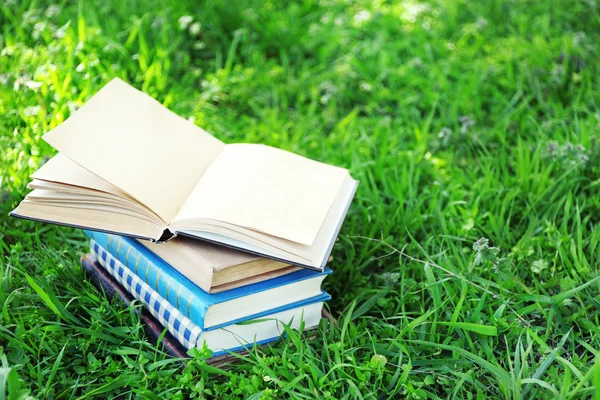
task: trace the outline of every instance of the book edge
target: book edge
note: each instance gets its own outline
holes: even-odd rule
[[[323,259],[321,262],[320,266],[323,271],[331,254],[334,245],[338,237],[345,219],[356,193],[359,184],[359,180],[354,180],[353,188],[348,198],[347,204],[345,205],[344,210],[341,217],[335,230],[328,248]]]

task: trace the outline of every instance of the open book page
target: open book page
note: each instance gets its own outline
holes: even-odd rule
[[[118,188],[87,170],[65,156],[59,153],[52,158],[36,171],[32,176],[33,178],[49,182],[54,182],[110,193],[121,197],[130,198],[127,194]]]
[[[192,268],[200,266],[211,271],[216,271],[246,263],[260,259],[260,257],[198,240],[184,237],[178,237],[165,243],[158,244],[147,241],[140,241],[140,243],[159,256],[165,261],[171,265],[188,265]]]
[[[90,192],[90,190],[86,188],[83,188],[66,184],[53,182],[44,181],[44,180],[33,179],[27,186],[28,189],[32,189],[51,190],[64,193],[74,193],[78,194],[86,192]],[[118,196],[110,194],[112,196],[116,197]],[[109,194],[104,193],[108,196]]]
[[[284,259],[290,262],[321,269],[324,267],[351,201],[353,197],[358,183],[348,175],[344,180],[339,193],[326,216],[313,244],[309,246],[287,240],[283,240],[258,232],[235,226],[226,227],[222,224],[209,221],[189,221],[185,229],[177,229],[179,233],[219,243],[277,259]]]
[[[45,140],[73,161],[125,192],[152,210],[165,221],[171,221],[206,169],[224,148],[223,143],[192,123],[175,114],[147,95],[118,79],[114,79],[97,93],[66,121],[44,136]]]
[[[187,221],[202,219],[217,221],[242,227],[305,245],[311,245],[315,239],[320,228],[344,181],[349,175],[347,170],[308,159],[292,153],[267,146],[251,144],[229,144],[221,153],[206,171],[182,207],[176,218],[177,229],[185,229]]]
[[[132,236],[147,238],[159,238],[164,230],[164,226],[158,225],[138,215],[134,215],[126,210],[108,206],[100,206],[92,208],[87,208],[83,206],[72,207],[68,206],[63,206],[59,207],[48,204],[40,204],[25,199],[19,205],[11,214],[34,220],[45,221],[81,228],[91,228],[97,230],[125,234]]]
[[[244,285],[269,279],[289,273],[298,269],[287,264],[259,257],[196,239],[179,236],[165,243],[158,244],[143,240],[139,242],[197,285],[207,292],[213,293],[230,289]],[[218,290],[214,286],[219,286]]]
[[[176,238],[168,242],[159,244],[144,240],[140,240],[139,243],[148,249],[197,285],[205,291],[209,292],[211,288],[214,269],[214,264],[211,260],[206,258],[201,248],[202,244],[198,240],[182,238]],[[198,246],[196,247],[194,242],[197,242]]]
[[[58,192],[53,195],[58,202],[61,198],[67,201],[65,197],[57,197],[59,193],[65,193],[65,187],[69,188],[68,192],[80,193],[79,202],[88,202],[91,204],[112,204],[116,202],[129,209],[136,210],[153,220],[157,223],[163,225],[167,225],[167,223],[146,207],[118,188],[87,170],[65,156],[59,153],[40,168],[32,175],[34,181],[28,186],[35,189],[40,189]],[[34,198],[31,193],[28,198]]]
[[[67,192],[54,189],[56,188],[44,189],[36,188],[32,192],[27,195],[26,199],[31,202],[38,204],[42,204],[53,205],[57,207],[67,207],[87,209],[97,209],[105,207],[113,207],[117,210],[127,210],[132,215],[152,222],[158,225],[167,226],[163,221],[139,203],[126,200],[120,197],[102,192],[90,191],[90,190],[79,192]]]

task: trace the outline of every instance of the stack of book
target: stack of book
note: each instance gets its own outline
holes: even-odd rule
[[[17,217],[82,228],[90,238],[92,257],[140,302],[187,348],[206,345],[217,353],[273,340],[282,333],[282,322],[303,330],[318,325],[323,304],[330,296],[320,288],[324,278],[331,273],[326,264],[358,184],[345,169],[328,165],[268,146],[251,144],[226,144],[170,111],[155,100],[117,78],[105,86],[68,119],[43,137],[60,152],[33,174],[29,188],[33,189],[11,214]]]
[[[90,254],[105,269],[135,298],[140,301],[161,324],[186,348],[201,347],[205,344],[217,355],[227,351],[239,350],[253,344],[263,344],[277,339],[284,330],[281,324],[285,323],[295,328],[309,329],[318,325],[324,301],[329,300],[329,295],[321,289],[321,283],[331,271],[327,269],[321,272],[292,267],[288,264],[254,256],[208,243],[182,238],[177,238],[165,244],[155,244],[121,236],[89,231],[85,232],[90,238]]]

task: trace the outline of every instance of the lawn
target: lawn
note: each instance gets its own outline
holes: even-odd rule
[[[0,398],[4,398],[6,382],[12,383],[11,394],[44,398],[328,398],[508,398],[591,398],[600,384],[600,11],[596,1],[435,1],[207,1],[59,1],[52,5],[33,0],[4,0],[0,6],[0,346]],[[338,327],[322,325],[313,338],[292,334],[268,348],[258,349],[225,372],[207,365],[203,349],[182,365],[147,340],[134,310],[110,301],[87,281],[78,261],[88,245],[81,231],[14,219],[7,215],[24,196],[29,177],[54,151],[40,136],[63,121],[114,76],[121,77],[226,142],[265,143],[348,168],[361,183],[333,253],[332,274],[324,286],[333,298],[328,306],[339,321]]]

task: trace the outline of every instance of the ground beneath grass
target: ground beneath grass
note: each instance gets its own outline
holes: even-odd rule
[[[600,383],[600,304],[598,272],[600,256],[600,9],[596,1],[377,1],[231,2],[151,1],[60,1],[52,5],[37,1],[5,0],[0,5],[0,363],[0,399],[6,382],[20,385],[21,393],[43,398],[330,398],[589,398]],[[271,348],[256,350],[227,372],[208,367],[200,350],[184,367],[147,342],[134,311],[111,302],[87,281],[78,261],[88,244],[80,231],[8,218],[7,214],[27,193],[28,176],[54,153],[40,135],[57,125],[114,76],[121,77],[226,142],[266,143],[347,168],[362,182],[330,261],[334,272],[324,285],[333,297],[329,307],[339,320],[337,329],[323,325],[314,339],[291,335]]]

